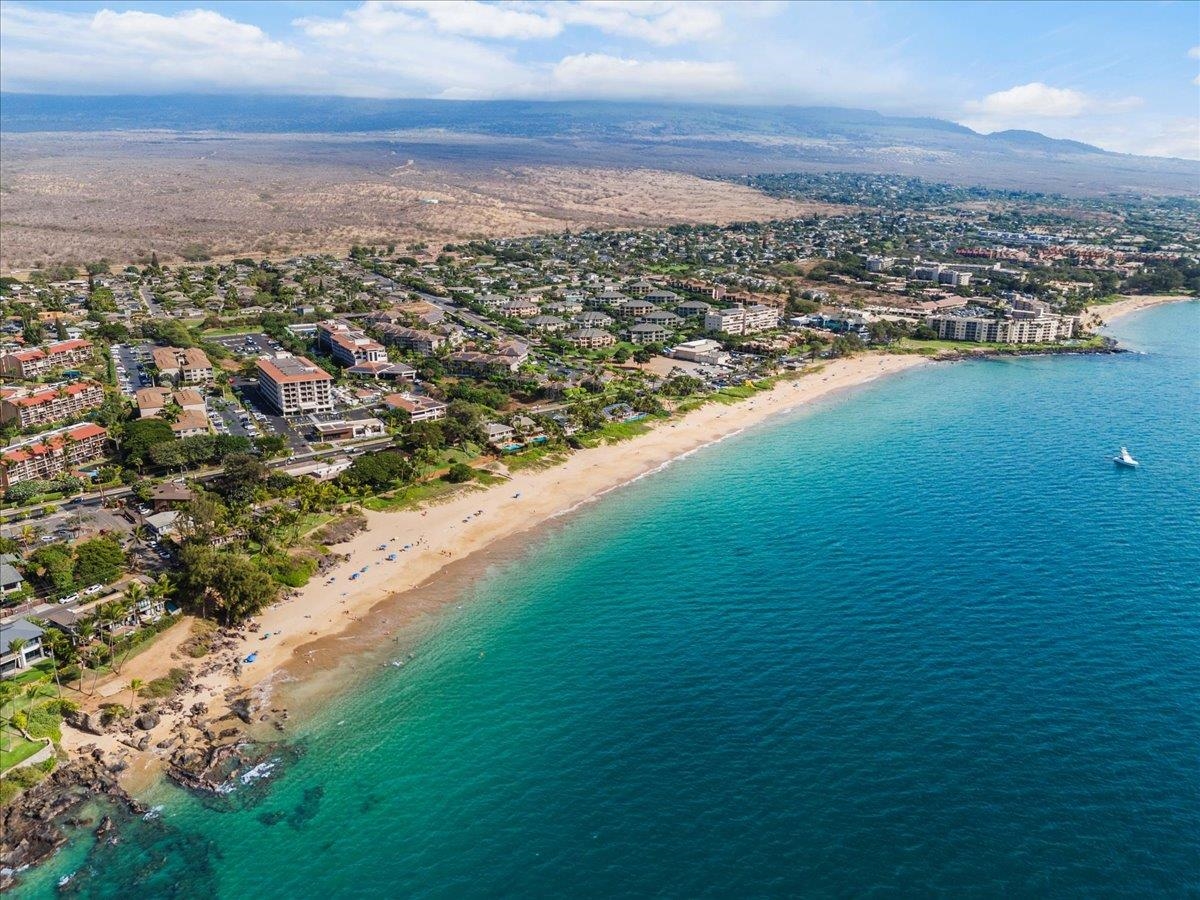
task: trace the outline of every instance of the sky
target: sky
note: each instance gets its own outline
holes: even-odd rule
[[[1200,2],[892,2],[800,3],[747,0],[547,0],[371,0],[295,2],[63,2],[0,1],[0,88],[6,91],[69,94],[251,93],[466,99],[654,99],[705,103],[830,105],[945,118],[984,132],[1020,127],[1128,153],[1200,158]]]

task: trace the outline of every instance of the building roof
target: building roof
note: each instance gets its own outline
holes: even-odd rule
[[[416,412],[433,410],[446,408],[446,404],[430,397],[405,393],[389,394],[383,401],[390,407],[402,410],[411,414]]]
[[[10,650],[11,642],[16,639],[28,641],[40,638],[44,632],[41,628],[23,618],[18,618],[11,622],[0,625],[0,654],[7,654]]]
[[[195,495],[193,491],[185,485],[174,482],[166,482],[153,487],[150,492],[151,501],[184,502],[192,500]]]
[[[26,442],[5,450],[1,458],[6,462],[20,462],[61,449],[69,438],[75,441],[80,441],[107,433],[104,428],[93,423],[85,423],[45,434]]]
[[[208,420],[206,414],[198,410],[184,409],[171,425],[172,430],[176,432],[190,431],[200,429],[208,430]]]
[[[90,381],[79,381],[63,386],[50,386],[45,389],[27,392],[18,392],[4,398],[14,405],[24,407],[32,407],[54,402],[60,395],[60,391],[65,392],[69,397],[88,391],[103,390],[98,383]]]
[[[304,356],[286,356],[284,357],[262,357],[258,359],[257,364],[260,370],[276,383],[291,383],[315,381],[333,381],[331,375]]]

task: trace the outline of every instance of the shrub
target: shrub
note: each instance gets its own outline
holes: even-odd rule
[[[450,466],[444,477],[446,481],[457,484],[469,481],[475,476],[475,470],[470,466],[461,462],[456,462]]]

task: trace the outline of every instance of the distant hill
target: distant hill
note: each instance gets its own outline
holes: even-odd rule
[[[168,130],[174,132],[279,133],[422,133],[423,146],[443,158],[486,161],[487,144],[466,136],[490,136],[503,142],[505,164],[635,165],[704,174],[842,170],[896,173],[952,182],[1084,194],[1130,191],[1195,195],[1200,189],[1200,164],[1190,161],[1115,154],[1077,141],[1057,140],[1031,131],[1005,131],[984,136],[961,125],[939,119],[892,116],[866,110],[818,107],[721,106],[655,103],[390,100],[325,97],[227,96],[188,95],[99,97],[0,94],[0,133]]]

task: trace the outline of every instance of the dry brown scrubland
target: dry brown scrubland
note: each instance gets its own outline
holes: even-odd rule
[[[147,259],[152,250],[165,262],[199,250],[217,259],[249,254],[279,256],[308,251],[345,252],[350,244],[427,242],[431,247],[463,239],[536,234],[586,226],[622,228],[685,222],[723,222],[802,215],[831,207],[775,199],[741,186],[653,168],[578,167],[559,157],[547,165],[519,164],[520,155],[501,145],[493,161],[475,147],[467,158],[457,159],[443,147],[427,152],[427,146],[341,138],[221,136],[182,141],[175,135],[6,135],[0,157],[0,268],[19,271],[41,263],[107,258],[116,264]]]

